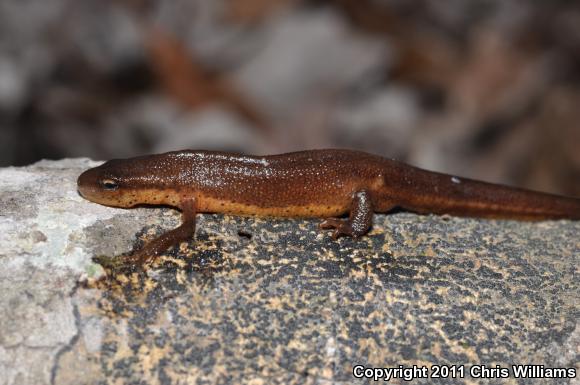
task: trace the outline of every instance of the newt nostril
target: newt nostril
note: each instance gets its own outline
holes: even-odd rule
[[[252,237],[252,234],[248,232],[243,230],[239,230],[237,234],[238,234],[239,237],[248,239],[249,241]]]

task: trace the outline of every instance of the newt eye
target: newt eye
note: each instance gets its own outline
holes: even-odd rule
[[[101,181],[101,185],[105,190],[112,191],[116,190],[119,188],[119,184],[115,181],[111,179],[105,179]]]

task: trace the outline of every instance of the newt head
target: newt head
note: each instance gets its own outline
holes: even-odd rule
[[[176,193],[168,188],[166,182],[171,180],[171,173],[162,167],[162,160],[155,156],[124,159],[116,159],[108,161],[97,167],[86,170],[78,177],[77,184],[78,191],[82,197],[93,202],[109,206],[127,208],[142,204],[174,204],[176,201],[175,197]]]
[[[105,163],[99,166],[85,171],[78,178],[77,183],[78,191],[84,198],[93,202],[110,206],[121,207],[132,207],[135,203],[127,199],[127,183],[119,171],[118,161],[114,160]]]

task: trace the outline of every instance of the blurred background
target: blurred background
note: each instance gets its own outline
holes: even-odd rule
[[[105,159],[188,148],[224,150],[265,155],[304,149],[335,147],[359,149],[398,159],[430,170],[580,197],[580,1],[491,0],[103,0],[0,0],[0,166],[29,164],[43,158],[86,157]]]

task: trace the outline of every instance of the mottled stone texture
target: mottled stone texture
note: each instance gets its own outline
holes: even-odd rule
[[[372,232],[359,240],[345,238],[335,241],[317,229],[318,220],[288,220],[211,215],[199,215],[195,241],[173,250],[142,272],[109,274],[108,279],[95,280],[104,270],[90,260],[93,255],[118,256],[146,239],[178,225],[178,213],[163,209],[119,210],[84,202],[75,191],[75,177],[85,168],[96,164],[87,160],[67,160],[41,163],[25,168],[0,169],[0,384],[93,384],[97,383],[166,384],[248,383],[253,384],[359,384],[351,375],[353,365],[379,366],[450,364],[486,365],[539,364],[549,367],[580,367],[580,310],[580,222],[567,221],[527,223],[402,214],[375,216]],[[478,380],[468,377],[445,380],[445,384],[498,383],[498,379]],[[579,384],[579,378],[563,380],[526,380],[531,384]],[[415,384],[429,384],[433,380],[414,380]],[[501,383],[518,383],[512,377]]]

